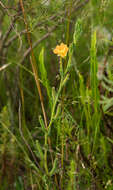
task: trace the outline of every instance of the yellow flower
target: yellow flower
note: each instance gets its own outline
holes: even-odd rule
[[[63,43],[61,43],[61,44],[56,46],[56,47],[53,51],[54,54],[56,54],[61,57],[64,58],[67,54],[69,48],[67,47],[68,46]]]

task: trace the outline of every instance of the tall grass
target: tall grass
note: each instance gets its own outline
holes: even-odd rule
[[[84,37],[83,19],[81,18],[77,19],[75,25],[72,38],[69,39],[70,35],[71,15],[68,14],[66,39],[69,49],[67,57],[65,58],[58,57],[54,55],[58,70],[57,77],[57,85],[52,86],[51,77],[46,62],[47,53],[46,47],[42,44],[38,55],[32,47],[31,35],[28,30],[29,26],[23,4],[22,0],[20,2],[27,33],[27,40],[28,44],[31,49],[30,64],[31,62],[32,72],[29,70],[29,65],[25,75],[25,66],[20,66],[19,81],[19,86],[20,96],[18,104],[17,113],[13,113],[13,109],[9,98],[6,105],[1,109],[0,116],[0,142],[1,146],[0,151],[1,156],[0,163],[1,167],[0,174],[0,190],[4,190],[8,189],[15,190],[25,190],[29,189],[36,190],[96,190],[101,190],[105,189],[109,190],[113,190],[113,171],[112,156],[113,141],[112,137],[113,132],[111,115],[113,116],[112,108],[113,102],[112,93],[113,79],[112,70],[108,67],[107,76],[103,75],[102,81],[98,80],[99,64],[98,59],[97,34],[97,30],[94,26],[91,31],[91,39],[88,63],[89,63],[89,68],[88,77],[82,72],[76,64],[74,58],[83,34]],[[33,89],[36,89],[34,94],[25,85],[27,73],[33,80]],[[32,117],[36,118],[35,126],[26,113],[32,112]],[[26,91],[30,98],[28,108],[25,101],[26,97]],[[56,79],[54,73],[52,76],[54,82]],[[73,1],[71,1],[70,8],[71,10]],[[31,106],[32,103],[35,107]]]

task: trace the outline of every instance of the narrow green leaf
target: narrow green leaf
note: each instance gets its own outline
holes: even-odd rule
[[[47,130],[46,130],[44,122],[41,115],[39,117],[39,121],[43,132],[46,133],[47,133]]]
[[[74,44],[76,44],[80,37],[82,33],[82,20],[80,19],[78,19],[75,25],[75,29],[73,37]]]
[[[40,52],[39,59],[39,64],[40,62],[39,67],[41,75],[41,79],[43,84],[45,87],[47,91],[47,94],[49,98],[49,103],[51,106],[51,89],[48,78],[47,77],[47,73],[46,68],[44,64],[44,48],[42,48]]]
[[[36,140],[36,147],[39,154],[41,160],[45,159],[44,158],[44,157],[42,149],[38,140]]]
[[[49,175],[52,176],[56,173],[57,169],[58,160],[57,157],[54,161],[52,170],[49,172]]]

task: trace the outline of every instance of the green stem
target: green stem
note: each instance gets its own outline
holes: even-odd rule
[[[45,135],[45,148],[44,161],[44,163],[45,169],[47,176],[49,172],[48,172],[47,159],[47,148],[48,142],[47,144],[48,138],[46,133]]]

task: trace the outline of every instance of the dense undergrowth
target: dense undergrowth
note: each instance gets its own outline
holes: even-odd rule
[[[113,4],[112,0],[83,0],[72,0],[68,1],[54,0],[47,1],[39,0],[15,1],[2,0],[0,3],[0,60],[1,65],[0,68],[0,190],[98,190],[113,190],[113,88],[113,10]],[[62,48],[58,49],[60,44],[62,44]]]

